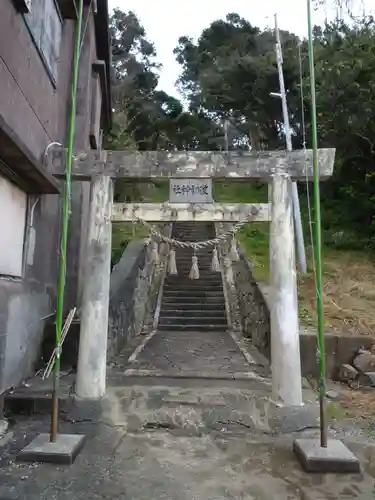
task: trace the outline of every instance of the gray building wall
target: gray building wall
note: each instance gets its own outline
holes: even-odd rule
[[[50,78],[21,14],[17,12],[11,0],[2,0],[0,7],[0,132],[5,132],[15,140],[14,152],[18,147],[28,152],[31,163],[43,173],[44,166],[43,157],[45,149],[50,142],[57,141],[66,144],[70,106],[72,66],[75,20],[64,19],[59,57],[58,79],[55,86]],[[24,243],[24,270],[22,276],[16,278],[0,275],[0,393],[19,382],[31,373],[38,356],[46,317],[55,313],[60,237],[60,212],[61,198],[59,194],[44,194],[34,187],[29,193],[28,208],[36,203],[33,216],[33,222],[36,233],[36,242],[33,262],[26,263],[26,250],[30,236],[30,208],[27,213],[27,227]],[[78,303],[80,285],[79,280],[80,257],[84,255],[80,247],[86,232],[89,186],[80,183],[74,185],[72,196],[72,211],[69,241],[67,283],[68,308]],[[76,148],[80,150],[89,148],[90,98],[90,80],[92,76],[92,64],[97,58],[94,20],[92,12],[87,26],[81,59],[76,131],[77,137]],[[7,162],[0,144],[0,160]],[[98,0],[102,5],[107,0]],[[87,7],[84,14],[89,15]]]

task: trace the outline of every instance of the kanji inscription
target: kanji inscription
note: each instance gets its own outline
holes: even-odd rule
[[[170,180],[169,201],[173,203],[212,203],[212,179],[177,179],[175,178]]]

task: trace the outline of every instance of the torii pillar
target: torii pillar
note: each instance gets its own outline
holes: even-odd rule
[[[106,384],[106,351],[108,331],[108,309],[111,239],[109,235],[111,198],[111,178],[125,178],[135,181],[139,180],[179,178],[212,178],[235,182],[249,182],[252,178],[272,184],[272,214],[270,238],[271,262],[271,357],[274,400],[286,405],[297,406],[302,405],[302,390],[297,293],[292,206],[291,195],[291,181],[314,180],[312,150],[291,152],[277,151],[250,153],[231,153],[230,159],[218,152],[161,152],[131,153],[118,151],[108,152],[88,152],[78,156],[72,168],[72,179],[92,180],[92,190],[88,236],[88,251],[83,294],[81,337],[77,378],[77,396],[89,399],[97,399],[104,396]],[[335,149],[320,149],[318,153],[320,180],[325,180],[332,175],[335,155]],[[65,151],[57,150],[52,153],[51,171],[58,177],[65,177]],[[170,215],[162,220],[171,220]],[[119,215],[115,209],[117,221]]]
[[[90,205],[86,253],[83,276],[83,287],[80,332],[79,352],[76,385],[76,395],[81,398],[90,399],[98,399],[104,397],[106,390],[106,360],[108,332],[109,298],[110,284],[112,237],[111,215],[113,196],[112,181],[109,176],[100,175],[92,179],[90,188]]]
[[[292,406],[299,406],[303,404],[302,393],[299,330],[299,318],[297,292],[297,282],[295,258],[295,250],[292,190],[292,183],[291,176],[286,172],[275,172],[272,176],[271,203],[270,252],[270,274],[271,296],[270,310],[271,322],[271,357],[273,398],[276,402]]]

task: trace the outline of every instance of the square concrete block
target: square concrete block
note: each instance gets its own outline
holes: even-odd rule
[[[57,437],[56,442],[50,442],[50,434],[39,434],[36,438],[19,453],[17,457],[18,461],[37,462],[64,464],[72,464],[84,445],[85,437],[84,435],[67,434],[59,434]]]
[[[327,448],[320,447],[320,439],[297,439],[294,443],[294,451],[299,459],[305,471],[309,472],[326,473],[360,473],[360,463],[356,456],[346,447],[342,441],[336,440],[328,440]]]

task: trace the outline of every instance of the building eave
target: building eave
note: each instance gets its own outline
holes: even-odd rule
[[[0,141],[1,161],[8,167],[7,175],[22,188],[30,194],[60,194],[60,184],[47,170],[43,163],[43,159],[37,159],[31,152],[18,135],[9,127],[0,113]]]

